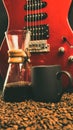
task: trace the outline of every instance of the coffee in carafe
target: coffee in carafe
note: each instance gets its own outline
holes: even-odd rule
[[[8,51],[8,61],[9,65],[5,81],[3,89],[3,97],[5,101],[21,101],[27,99],[29,99],[31,95],[31,67],[30,57],[29,48],[30,37],[30,33],[29,31],[21,30],[12,30],[5,33],[5,34],[9,50]]]

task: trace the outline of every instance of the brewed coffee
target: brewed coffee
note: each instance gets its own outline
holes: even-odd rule
[[[28,82],[20,81],[18,82],[10,83],[6,84],[4,93],[3,97],[5,101],[11,101],[12,102],[17,101],[21,101],[31,99],[32,94],[31,81],[30,83]]]

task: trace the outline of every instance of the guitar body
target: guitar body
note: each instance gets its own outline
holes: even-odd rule
[[[30,27],[37,26],[38,29],[40,24],[41,27],[41,25],[48,26],[48,28],[46,27],[48,31],[46,32],[48,33],[46,39],[44,40],[47,40],[47,44],[49,45],[49,51],[44,51],[31,53],[31,57],[32,65],[46,65],[59,64],[62,66],[62,70],[66,70],[67,71],[73,76],[73,63],[72,59],[73,53],[73,47],[72,49],[73,43],[73,32],[69,24],[68,17],[68,15],[72,0],[51,0],[40,0],[40,2],[47,2],[43,4],[42,3],[42,8],[38,9],[38,6],[37,9],[28,10],[28,14],[32,16],[31,14],[41,14],[43,15],[38,17],[40,18],[34,22],[32,18],[30,22],[30,18],[28,21],[28,26]],[[27,5],[27,4],[26,0],[3,0],[3,3],[5,7],[8,17],[8,25],[7,30],[12,29],[22,29],[27,26],[27,10],[25,5]],[[5,38],[4,39],[1,47],[0,56],[0,67],[1,73],[3,77],[4,78],[5,78],[8,66],[7,60],[8,58],[7,51],[8,49],[7,44]],[[40,40],[40,38],[34,38],[35,41]],[[32,3],[29,3],[29,5],[31,4],[32,6]],[[70,45],[69,43],[71,43],[71,47]],[[41,39],[42,40],[45,38]],[[45,33],[45,30],[44,31]],[[33,43],[33,40],[32,41]]]

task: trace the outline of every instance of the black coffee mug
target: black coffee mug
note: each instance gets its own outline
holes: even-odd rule
[[[61,66],[59,65],[50,65],[48,66],[45,65],[41,66],[33,66],[31,72],[32,88],[33,96],[34,100],[38,101],[49,102],[56,102],[60,100],[62,93],[62,82],[61,78],[62,74],[66,74],[64,75],[68,76],[69,80],[69,84],[71,87],[72,83],[72,78],[69,72],[65,71],[63,71],[61,70]]]

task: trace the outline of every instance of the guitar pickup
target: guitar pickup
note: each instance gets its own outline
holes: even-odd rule
[[[35,41],[30,41],[29,46],[29,51],[34,53],[35,52],[49,52],[50,50],[50,46],[47,42],[47,40],[37,40]]]

